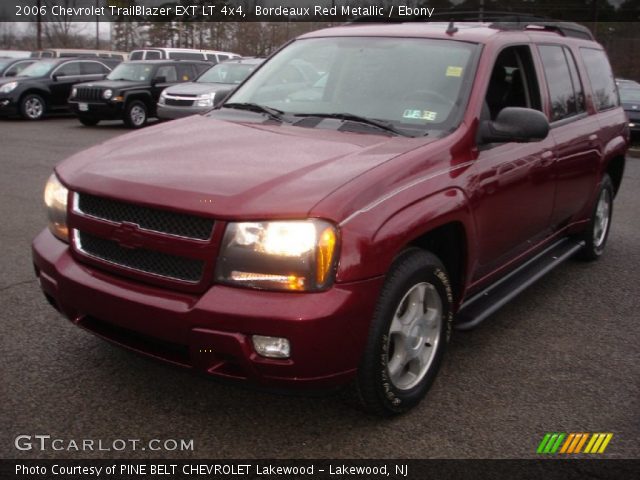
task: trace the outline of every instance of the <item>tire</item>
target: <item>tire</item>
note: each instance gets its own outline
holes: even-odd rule
[[[145,126],[147,122],[147,107],[143,102],[138,100],[134,100],[128,104],[125,110],[125,114],[124,121],[126,126],[130,128],[141,128]]]
[[[79,120],[82,125],[87,126],[94,126],[98,124],[100,120],[98,119],[91,118],[87,117],[78,117]]]
[[[612,181],[608,174],[605,174],[602,179],[591,218],[587,228],[582,235],[582,239],[586,244],[578,254],[579,258],[586,261],[593,261],[598,259],[603,255],[610,230],[613,208],[614,189]]]
[[[440,260],[432,254],[419,249],[411,249],[404,252],[393,264],[387,276],[376,306],[365,351],[359,367],[356,382],[357,394],[361,405],[367,412],[382,416],[391,416],[403,413],[417,405],[427,393],[440,367],[452,329],[453,317],[452,305],[453,297],[448,275]]]
[[[32,121],[42,120],[46,111],[46,102],[40,95],[34,94],[26,94],[20,101],[19,107],[22,118]]]

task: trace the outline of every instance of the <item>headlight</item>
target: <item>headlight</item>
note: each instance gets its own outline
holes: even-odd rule
[[[17,87],[18,83],[17,81],[13,81],[5,84],[0,87],[0,93],[8,93],[12,91]]]
[[[332,284],[337,261],[338,239],[337,229],[331,224],[323,220],[311,219],[310,220],[236,223],[228,224],[217,263],[216,278],[219,282],[255,288],[295,291],[314,291],[326,289]]]
[[[76,87],[73,87],[71,91],[71,93],[70,97],[73,98],[77,96],[77,93],[78,91]]]
[[[107,100],[111,98],[113,95],[113,90],[111,89],[107,89],[103,91],[102,97]]]
[[[212,107],[213,105],[213,101],[215,96],[215,92],[211,92],[213,93],[205,94],[201,95],[197,97],[196,106],[203,107]]]
[[[68,189],[62,185],[54,173],[49,178],[46,184],[44,192],[44,201],[47,209],[48,225],[51,232],[58,238],[63,241],[68,242],[67,209]]]
[[[160,95],[159,102],[157,103],[164,105],[166,102],[166,90],[163,90]]]

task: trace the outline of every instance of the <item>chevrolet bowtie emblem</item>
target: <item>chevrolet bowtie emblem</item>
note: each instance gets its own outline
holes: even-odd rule
[[[139,231],[139,227],[137,224],[129,223],[123,223],[114,229],[111,235],[111,239],[118,243],[122,247],[132,249],[140,248],[143,244],[144,238],[143,234]]]

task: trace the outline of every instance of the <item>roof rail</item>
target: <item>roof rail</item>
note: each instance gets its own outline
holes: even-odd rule
[[[574,22],[567,22],[547,17],[524,13],[509,11],[492,11],[488,10],[480,11],[457,11],[454,10],[450,11],[433,13],[432,17],[442,17],[443,19],[461,21],[479,21],[489,23],[491,27],[504,30],[522,30],[538,28],[548,31],[553,31],[567,37],[580,38],[590,40],[595,40],[595,38],[590,30],[586,27]]]
[[[486,22],[493,28],[504,30],[530,30],[539,29],[555,32],[564,36],[592,40],[596,40],[591,31],[586,27],[577,23],[557,20],[547,17],[509,11],[462,11],[450,10],[433,13],[430,17],[419,16],[402,18],[398,17],[384,18],[377,16],[362,16],[350,20],[345,24],[370,23],[384,22],[389,23],[422,22],[433,20],[468,22]]]

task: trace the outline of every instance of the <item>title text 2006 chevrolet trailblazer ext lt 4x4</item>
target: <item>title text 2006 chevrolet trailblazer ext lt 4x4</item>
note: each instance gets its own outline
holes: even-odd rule
[[[218,109],[115,138],[71,157],[57,166],[44,191],[50,224],[33,242],[34,263],[42,288],[50,302],[74,323],[108,340],[146,354],[216,376],[250,381],[266,387],[332,387],[351,384],[367,410],[381,414],[400,413],[417,404],[435,379],[453,326],[470,329],[555,265],[576,253],[590,260],[602,255],[611,221],[612,203],[621,181],[629,135],[606,54],[585,29],[574,24],[546,24],[410,23],[349,25],[302,35],[264,62]],[[295,72],[311,65],[325,77],[308,83]]]

